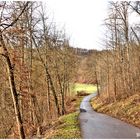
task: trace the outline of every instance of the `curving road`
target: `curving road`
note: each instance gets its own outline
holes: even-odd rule
[[[81,103],[80,108],[80,112],[81,112],[79,116],[81,131],[82,138],[87,139],[121,139],[133,139],[140,138],[140,129],[124,122],[106,115],[99,113],[95,112],[92,108],[89,102],[91,98],[92,98],[97,95],[96,94],[93,94],[86,96]]]

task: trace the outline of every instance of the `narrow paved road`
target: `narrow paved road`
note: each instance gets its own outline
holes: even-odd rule
[[[106,115],[99,113],[95,112],[92,108],[89,102],[92,97],[96,96],[96,94],[92,94],[90,95],[85,97],[82,102],[80,106],[80,110],[81,112],[79,116],[81,130],[82,138],[87,139],[99,139],[97,138],[104,139],[120,139],[120,138],[124,139],[128,138],[126,139],[134,138],[132,139],[139,138],[140,138],[140,129],[124,122]]]

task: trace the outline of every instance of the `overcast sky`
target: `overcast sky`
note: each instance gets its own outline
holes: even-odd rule
[[[103,24],[103,20],[107,12],[107,1],[103,0],[57,0],[48,0],[46,1],[47,9],[49,12],[49,17],[53,17],[53,21],[56,22],[56,23],[58,27],[65,27],[65,30],[67,34],[70,38],[70,44],[76,47],[91,49],[100,49],[100,45],[99,44],[103,28],[102,30],[102,28],[101,24]]]

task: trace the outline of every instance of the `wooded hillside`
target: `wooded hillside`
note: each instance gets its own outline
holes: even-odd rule
[[[30,137],[37,133],[39,136],[41,126],[47,126],[53,120],[66,113],[67,111],[66,103],[67,101],[67,96],[69,96],[70,88],[70,83],[74,81],[77,69],[77,54],[76,50],[69,46],[69,40],[65,37],[65,32],[56,30],[55,24],[48,22],[42,3],[36,2],[0,2],[1,7],[0,28],[0,113],[1,111],[0,120],[0,137],[3,138],[11,137],[12,138],[21,138]]]
[[[140,36],[139,31],[140,27],[139,24],[130,24],[130,20],[129,19],[132,14],[138,16],[140,16],[139,7],[140,3],[138,2],[127,2],[123,1],[125,2],[110,2],[109,5],[108,16],[105,20],[105,24],[107,32],[104,42],[106,49],[98,53],[96,57],[95,67],[97,75],[97,81],[99,82],[100,88],[100,93],[102,97],[103,95],[105,99],[104,101],[110,102],[115,101],[121,98],[129,97],[129,96],[140,92],[140,77],[139,79],[140,72],[139,74],[140,66],[140,44],[139,40]]]

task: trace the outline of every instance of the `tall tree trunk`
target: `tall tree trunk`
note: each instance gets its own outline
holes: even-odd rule
[[[12,65],[9,55],[8,51],[5,45],[5,43],[3,39],[2,32],[0,36],[1,46],[3,49],[4,54],[3,55],[5,58],[7,63],[7,67],[9,75],[9,80],[10,88],[13,100],[15,114],[18,127],[19,135],[21,139],[25,139],[25,135],[24,131],[23,124],[21,116],[20,109],[18,101],[18,96],[15,83],[14,74],[14,67]]]
[[[46,69],[46,76],[49,81],[51,88],[54,98],[57,112],[57,115],[60,116],[61,115],[59,105],[58,100],[55,89],[53,84],[52,79],[49,72],[48,71],[47,65],[45,71]]]
[[[34,37],[32,36],[33,41],[38,53],[40,60],[44,67],[46,74],[46,78],[50,84],[50,87],[52,91],[54,98],[56,108],[57,112],[57,115],[60,116],[61,114],[59,106],[58,98],[56,92],[56,90],[55,90],[51,75],[48,68],[47,62],[44,62],[43,58],[41,57],[40,50],[39,52],[38,46]]]
[[[97,92],[98,97],[100,94],[99,88],[99,84],[97,74],[96,67],[95,70],[95,76],[96,80]]]

